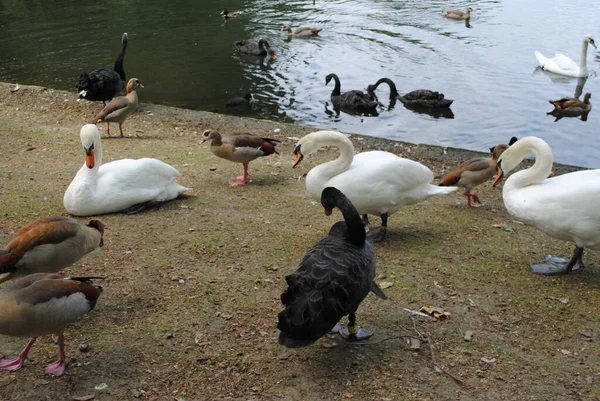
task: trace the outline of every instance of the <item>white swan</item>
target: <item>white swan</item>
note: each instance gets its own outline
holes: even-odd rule
[[[573,242],[577,245],[573,256],[569,262],[562,259],[546,257],[547,264],[532,265],[534,272],[542,274],[554,274],[567,273],[583,266],[583,248],[600,249],[600,210],[596,202],[600,199],[600,169],[579,171],[548,178],[553,164],[553,154],[548,144],[538,137],[526,137],[511,145],[501,156],[497,164],[498,174],[493,186],[496,186],[504,174],[515,168],[528,154],[533,153],[535,157],[535,164],[531,167],[511,175],[506,181],[503,188],[503,197],[505,206],[509,213],[521,221],[536,227],[555,239]]]
[[[65,209],[71,214],[77,216],[85,216],[119,212],[137,213],[152,203],[172,200],[187,189],[174,181],[180,174],[175,168],[159,160],[151,158],[133,159],[121,159],[102,165],[102,150],[101,139],[97,126],[93,124],[86,124],[81,128],[80,136],[86,155],[85,162],[65,192],[63,201]]]
[[[538,51],[535,51],[535,55],[539,63],[539,66],[548,71],[558,74],[574,77],[588,77],[587,60],[587,55],[588,43],[593,45],[596,49],[596,45],[593,38],[590,34],[586,34],[583,40],[579,66],[571,58],[559,53],[555,54],[555,58],[547,58]]]
[[[306,135],[297,142],[294,153],[296,157],[294,167],[304,158],[326,145],[336,146],[341,154],[337,159],[319,165],[310,170],[306,178],[306,187],[310,196],[319,201],[323,189],[330,186],[335,187],[345,194],[363,217],[364,222],[368,225],[368,214],[380,216],[382,220],[382,227],[376,235],[370,236],[373,242],[381,241],[385,237],[388,217],[404,206],[417,203],[434,195],[451,193],[458,187],[441,187],[430,184],[434,177],[430,169],[417,162],[399,157],[389,152],[377,151],[364,152],[354,155],[354,147],[346,135],[335,131],[317,131]]]

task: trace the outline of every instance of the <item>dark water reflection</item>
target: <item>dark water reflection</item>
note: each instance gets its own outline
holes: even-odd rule
[[[129,33],[129,46],[124,65],[128,77],[139,77],[146,88],[140,95],[141,101],[189,108],[261,117],[408,141],[484,150],[513,136],[538,135],[550,143],[558,161],[599,168],[596,113],[593,109],[585,121],[580,118],[563,118],[556,122],[545,114],[551,110],[548,100],[585,92],[599,93],[598,74],[600,56],[591,46],[588,53],[588,81],[558,76],[536,69],[535,49],[548,56],[560,51],[578,62],[583,35],[591,32],[600,42],[600,32],[596,32],[600,0],[467,1],[316,0],[269,1],[265,0],[195,1],[160,2],[152,0],[81,2],[72,0],[0,1],[0,81],[36,84],[72,90],[81,72],[112,66],[120,48],[120,34]],[[335,72],[341,80],[342,90],[360,89],[384,76],[396,81],[400,94],[421,88],[439,91],[455,101],[447,114],[425,113],[421,110],[408,110],[400,103],[389,106],[385,86],[376,91],[383,104],[377,117],[335,115],[329,97],[333,86],[325,86],[325,75]],[[277,53],[277,60],[243,56],[234,52],[234,40],[266,38]],[[279,29],[286,24],[292,27],[311,26],[323,29],[317,38],[290,38]],[[242,96],[249,91],[258,101],[237,111],[223,105],[232,96]],[[470,22],[443,19],[443,10],[474,8]],[[243,10],[241,17],[224,22],[219,13],[224,6],[230,11]]]

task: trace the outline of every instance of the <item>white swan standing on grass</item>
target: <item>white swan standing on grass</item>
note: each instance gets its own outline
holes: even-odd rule
[[[175,180],[180,174],[175,168],[157,159],[150,158],[118,160],[102,165],[102,148],[100,135],[97,126],[93,124],[86,124],[81,128],[80,136],[83,147],[86,153],[85,162],[65,192],[63,201],[65,209],[71,214],[77,216],[86,216],[120,212],[135,213],[143,210],[152,204],[172,200],[188,189],[178,184]]]
[[[330,186],[337,188],[347,196],[362,216],[366,226],[368,227],[368,214],[380,216],[382,220],[381,229],[369,238],[373,243],[384,239],[387,229],[387,218],[404,206],[418,203],[434,195],[447,194],[457,190],[457,187],[441,187],[431,184],[434,178],[432,171],[421,163],[399,157],[392,153],[381,151],[371,151],[355,154],[352,142],[342,133],[334,131],[317,131],[306,135],[297,142],[294,153],[296,155],[294,167],[306,157],[316,152],[322,147],[328,145],[337,147],[341,155],[337,159],[318,165],[310,170],[306,178],[306,187],[309,194],[314,200],[320,200],[323,189]]]
[[[580,58],[580,64],[578,64],[570,58],[562,54],[557,53],[554,58],[547,58],[538,51],[535,51],[535,55],[541,68],[547,71],[563,75],[574,77],[586,77],[589,75],[587,67],[587,55],[588,43],[597,48],[593,38],[590,34],[585,34],[582,44],[582,50]]]
[[[600,169],[578,171],[549,178],[553,163],[553,156],[550,146],[540,138],[531,136],[519,140],[502,153],[497,164],[497,176],[493,185],[496,186],[504,174],[515,168],[532,152],[535,157],[534,166],[512,174],[506,181],[503,187],[503,197],[505,206],[509,213],[520,221],[534,226],[555,239],[574,242],[576,246],[573,256],[569,261],[560,258],[546,257],[546,263],[531,266],[535,273],[550,275],[568,273],[583,266],[582,256],[584,248],[600,250],[600,209],[597,204],[600,199]]]

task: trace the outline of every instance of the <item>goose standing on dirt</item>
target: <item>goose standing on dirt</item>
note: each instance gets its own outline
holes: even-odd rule
[[[206,130],[203,133],[200,145],[207,141],[211,140],[210,148],[213,154],[224,159],[243,164],[244,172],[243,176],[238,176],[235,185],[244,185],[248,177],[248,166],[249,162],[259,157],[271,155],[272,153],[279,154],[275,148],[280,141],[270,138],[260,137],[247,133],[236,133],[226,136],[222,136],[219,132],[211,130]]]
[[[452,19],[465,20],[471,19],[470,18],[470,13],[474,10],[470,7],[468,7],[465,12],[458,10],[453,10],[445,11],[444,16],[444,17]]]
[[[122,125],[128,117],[134,113],[138,104],[137,88],[144,88],[139,79],[135,78],[131,78],[126,87],[127,95],[114,98],[98,113],[94,119],[95,123],[107,122],[107,135],[110,136],[110,122],[118,122],[121,136],[123,137]]]
[[[350,114],[360,114],[378,116],[377,107],[379,103],[371,98],[369,95],[359,90],[353,90],[341,93],[341,88],[340,81],[337,75],[333,73],[326,76],[326,86],[333,78],[335,85],[330,97],[333,105],[336,111],[340,110]]]
[[[239,52],[245,54],[259,56],[264,56],[269,55],[272,60],[276,59],[275,53],[270,47],[269,43],[264,39],[257,40],[243,40],[234,42],[234,45]]]
[[[128,36],[125,32],[122,36],[122,49],[114,64],[113,70],[105,69],[98,69],[89,73],[81,73],[77,87],[80,98],[92,101],[103,101],[106,105],[106,101],[110,100],[125,88],[126,80],[126,76],[123,65],[126,50],[128,42]]]
[[[287,25],[284,25],[281,29],[281,31],[286,31],[288,34],[288,36],[304,37],[317,36],[318,34],[322,29],[320,29],[309,27],[305,27],[297,28],[294,32],[291,27]]]
[[[180,174],[175,168],[157,159],[152,158],[132,159],[122,159],[102,164],[102,150],[101,137],[95,124],[86,124],[81,128],[80,135],[81,142],[86,153],[85,162],[65,192],[63,200],[65,209],[71,214],[77,216],[87,216],[121,212],[130,213],[137,213],[147,208],[153,204],[172,200],[188,189],[178,184],[175,180]]]
[[[441,108],[448,108],[453,102],[453,100],[445,99],[444,94],[442,93],[424,89],[414,90],[400,97],[395,84],[390,78],[381,78],[373,85],[368,85],[366,89],[368,94],[374,99],[377,98],[374,92],[381,83],[386,83],[390,88],[390,93],[389,95],[390,101],[397,98],[401,100],[401,102],[407,106],[418,107]]]
[[[65,277],[58,274],[38,273],[20,278],[5,285],[0,291],[0,334],[15,337],[30,337],[29,341],[17,358],[10,360],[0,360],[0,370],[15,371],[20,369],[26,359],[31,348],[39,336],[52,334],[58,335],[59,353],[59,359],[45,367],[45,373],[59,377],[63,374],[66,367],[64,332],[65,328],[79,317],[93,310],[102,291],[101,287],[93,285],[89,278]]]
[[[36,273],[54,273],[74,263],[90,252],[103,245],[104,224],[99,220],[93,219],[87,225],[83,225],[73,218],[62,216],[54,216],[46,218],[39,219],[21,228],[10,238],[9,243],[0,252],[0,283],[10,279]]]
[[[294,152],[296,156],[293,167],[297,166],[304,158],[316,152],[323,146],[336,146],[341,155],[335,160],[318,165],[310,170],[306,178],[306,187],[309,194],[313,199],[318,200],[324,188],[330,186],[336,187],[346,195],[361,215],[368,229],[368,214],[380,216],[382,221],[381,229],[369,238],[374,242],[382,241],[386,236],[388,216],[394,213],[404,206],[418,203],[434,195],[447,194],[455,191],[457,187],[441,187],[430,184],[434,177],[430,169],[418,162],[400,157],[388,152],[378,151],[371,151],[354,154],[354,147],[346,135],[335,131],[317,131],[306,135],[297,142]]]
[[[588,44],[590,44],[596,49],[596,45],[594,39],[590,34],[586,34],[583,39],[579,65],[570,58],[562,54],[558,53],[552,58],[548,58],[542,55],[539,51],[535,50],[535,55],[541,68],[547,71],[562,75],[574,77],[586,77],[589,75],[587,67],[587,56]]]
[[[596,202],[600,197],[600,169],[578,171],[548,178],[553,164],[553,156],[550,146],[543,140],[537,137],[526,137],[511,145],[501,156],[496,167],[498,172],[494,185],[495,187],[504,175],[514,169],[532,152],[536,160],[532,167],[517,172],[508,177],[503,187],[503,199],[507,211],[518,220],[534,226],[555,239],[574,242],[576,247],[572,257],[569,261],[559,258],[547,257],[545,264],[531,265],[534,272],[547,275],[566,274],[583,266],[582,254],[585,248],[600,250],[600,210]]]
[[[467,198],[468,206],[474,207],[478,207],[482,206],[481,202],[477,194],[470,191],[474,188],[493,178],[496,172],[496,167],[497,161],[501,154],[511,145],[517,141],[517,137],[512,137],[508,145],[504,144],[500,144],[490,148],[491,156],[486,158],[482,157],[478,157],[465,161],[443,177],[438,185],[441,186],[448,186],[455,185],[459,187],[465,188],[464,194]]]
[[[361,303],[371,290],[382,299],[388,299],[374,281],[376,270],[376,258],[371,244],[367,242],[363,225],[359,214],[350,201],[337,188],[327,187],[322,191],[321,202],[327,215],[331,214],[333,208],[338,207],[344,216],[344,222],[337,222],[328,236],[320,240],[308,250],[294,273],[285,277],[289,288],[280,296],[285,309],[278,314],[279,343],[290,348],[304,347],[311,344],[332,330],[343,317],[348,315],[349,320],[348,329],[339,331],[342,336],[350,340],[363,340],[369,338],[373,333],[357,326],[355,313]]]

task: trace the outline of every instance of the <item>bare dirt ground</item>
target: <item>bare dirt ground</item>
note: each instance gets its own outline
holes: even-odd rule
[[[49,336],[33,347],[30,361],[17,373],[0,372],[0,400],[137,400],[600,400],[600,362],[599,331],[600,257],[591,251],[584,254],[588,268],[563,277],[534,276],[527,265],[541,261],[546,254],[570,256],[573,248],[511,218],[503,207],[500,190],[487,183],[478,190],[485,207],[469,209],[461,191],[402,209],[390,218],[388,238],[375,246],[378,262],[378,279],[390,299],[386,302],[369,295],[357,313],[358,323],[376,332],[367,344],[349,344],[337,337],[325,338],[309,347],[291,351],[278,345],[276,323],[285,276],[293,271],[308,248],[323,236],[342,215],[324,216],[320,205],[312,203],[299,176],[317,164],[338,156],[335,149],[327,150],[291,169],[293,147],[298,137],[315,129],[298,126],[144,104],[123,126],[131,137],[107,139],[102,125],[105,162],[122,158],[158,157],[181,171],[180,183],[191,188],[187,195],[139,215],[101,215],[106,225],[105,245],[66,270],[68,274],[103,276],[104,292],[96,309],[66,330],[68,367],[63,378],[44,376],[43,366],[56,359],[57,346]],[[72,93],[27,86],[12,94],[13,85],[0,84],[0,246],[21,226],[41,216],[66,213],[62,204],[63,193],[85,159],[78,132],[101,108],[100,103],[78,102]],[[202,131],[209,128],[226,133],[244,130],[281,140],[279,154],[250,163],[251,185],[232,187],[227,183],[242,173],[242,166],[215,157],[206,145],[198,146]],[[414,145],[351,135],[357,150],[383,149],[422,162],[439,175],[475,152]],[[0,337],[0,358],[18,354],[26,339]],[[408,313],[433,304],[452,314],[447,319],[437,320]],[[555,175],[573,169],[556,165]]]

